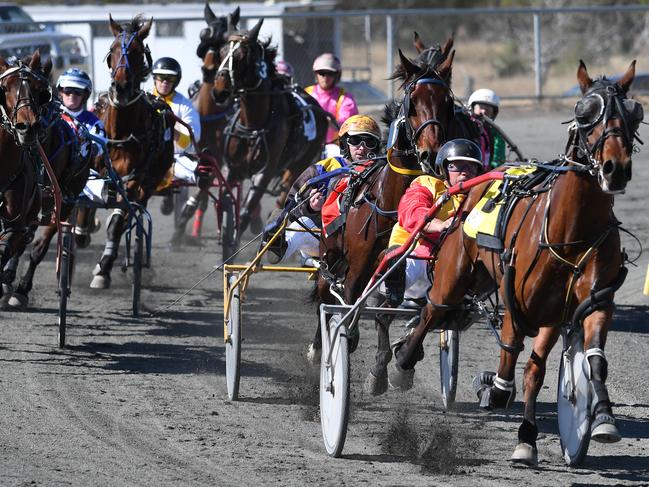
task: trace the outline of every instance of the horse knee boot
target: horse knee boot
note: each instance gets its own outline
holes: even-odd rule
[[[516,394],[515,381],[507,381],[499,377],[495,372],[483,371],[473,379],[473,385],[474,389],[479,399],[479,407],[489,410],[494,409],[508,409],[514,401]]]
[[[392,271],[385,280],[386,293],[386,297],[391,306],[395,307],[400,305],[404,298],[406,279],[406,263],[405,259],[399,266],[392,270]],[[390,265],[395,264],[392,261]]]

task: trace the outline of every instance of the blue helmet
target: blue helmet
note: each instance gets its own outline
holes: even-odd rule
[[[92,82],[88,74],[77,68],[71,68],[62,73],[58,79],[56,85],[57,89],[66,88],[76,88],[84,90],[90,94],[92,91]]]

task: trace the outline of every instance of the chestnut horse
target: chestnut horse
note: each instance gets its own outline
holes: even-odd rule
[[[0,125],[0,159],[2,163],[0,174],[0,268],[4,269],[10,258],[23,253],[27,243],[32,239],[41,205],[41,191],[38,183],[41,176],[42,163],[38,151],[39,138],[42,134],[41,115],[46,110],[51,99],[51,91],[47,77],[52,69],[51,60],[41,66],[40,54],[37,49],[33,54],[11,65],[0,57],[0,109],[2,121]]]
[[[258,215],[260,200],[272,179],[282,176],[283,186],[277,205],[281,205],[294,179],[320,156],[328,125],[327,116],[314,99],[305,96],[305,106],[298,105],[291,91],[276,74],[274,63],[276,49],[269,46],[270,42],[259,42],[258,37],[263,18],[249,31],[230,35],[227,44],[221,48],[219,55],[220,64],[216,73],[213,93],[216,102],[224,104],[233,99],[238,101],[236,110],[226,127],[223,145],[223,159],[228,167],[228,179],[240,181],[248,177],[252,177],[252,185],[245,198],[240,221],[240,230],[244,232],[253,214]],[[304,132],[303,120],[306,116],[314,119],[314,132],[307,136]]]
[[[122,179],[129,200],[145,206],[148,200],[173,164],[173,136],[174,117],[165,103],[152,101],[140,87],[151,68],[151,56],[144,42],[150,31],[153,19],[143,22],[138,15],[129,23],[122,26],[109,17],[110,27],[115,39],[108,50],[107,63],[111,72],[112,82],[107,96],[100,98],[96,108],[96,114],[103,121],[107,135],[110,160],[116,172]],[[103,253],[93,273],[94,277],[89,287],[104,289],[110,287],[111,280],[110,273],[116,258],[120,240],[127,221],[125,210],[118,208],[113,211],[107,230],[107,242]],[[86,216],[84,223],[89,222]]]
[[[395,381],[416,364],[420,347],[427,332],[442,325],[446,312],[461,309],[465,295],[475,294],[478,289],[498,289],[506,304],[502,333],[503,346],[497,375],[481,374],[477,384],[484,386],[481,398],[488,408],[506,407],[514,399],[515,365],[526,335],[536,336],[524,375],[524,418],[518,432],[519,442],[511,460],[534,466],[537,462],[536,400],[544,379],[547,359],[564,325],[583,326],[585,355],[589,364],[589,379],[592,396],[590,407],[592,415],[591,440],[611,442],[620,440],[606,388],[607,364],[604,349],[614,307],[613,296],[625,277],[624,256],[620,247],[619,224],[613,213],[614,194],[622,192],[631,177],[631,159],[638,127],[642,117],[642,108],[636,101],[626,99],[626,93],[635,76],[635,60],[617,83],[601,78],[591,80],[582,61],[576,74],[584,97],[576,106],[576,123],[571,129],[565,157],[548,168],[545,182],[519,195],[505,228],[503,252],[481,248],[457,226],[443,242],[436,265],[434,282],[419,324],[405,342],[396,349]],[[487,189],[480,184],[469,192],[464,211],[472,209]]]
[[[437,152],[444,142],[457,137],[476,138],[476,133],[468,131],[470,123],[463,113],[455,111],[455,105],[450,86],[454,54],[453,39],[449,38],[443,47],[430,48],[430,55],[417,62],[410,61],[400,50],[401,64],[396,68],[393,78],[402,80],[403,101],[386,106],[384,121],[390,124],[387,161],[371,177],[365,177],[352,196],[353,201],[346,214],[346,222],[342,230],[321,239],[321,259],[323,268],[317,284],[318,302],[336,304],[329,288],[337,281],[344,285],[338,292],[348,304],[353,304],[361,294],[379,263],[389,240],[390,232],[396,221],[396,211],[402,195],[415,177],[422,174],[421,161],[434,163]],[[390,320],[377,316],[378,348],[375,364],[370,371],[367,386],[371,394],[382,394],[387,388],[387,364],[391,359],[389,332]],[[315,360],[321,347],[320,327],[317,327],[316,336],[310,347],[309,358]],[[353,341],[349,348],[354,349],[356,345]]]

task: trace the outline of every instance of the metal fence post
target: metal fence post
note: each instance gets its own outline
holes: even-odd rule
[[[540,13],[533,13],[534,37],[534,45],[535,67],[535,76],[536,98],[541,99],[543,95],[542,92],[542,63],[541,40],[541,32]]]
[[[386,15],[386,29],[387,59],[386,66],[387,72],[386,79],[390,77],[394,69],[394,64],[393,55],[394,49],[393,26],[393,15]],[[389,79],[388,79],[387,83],[386,94],[388,98],[393,98],[394,94],[394,81]]]
[[[333,51],[336,56],[340,59],[342,59],[342,19],[339,15],[334,18],[333,28],[334,26],[333,39]]]

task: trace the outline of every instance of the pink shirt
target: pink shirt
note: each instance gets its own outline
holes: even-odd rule
[[[307,92],[316,99],[322,108],[334,116],[339,126],[348,118],[359,113],[356,103],[352,95],[346,92],[342,88],[334,87],[329,90],[323,90],[316,84],[306,88]],[[330,126],[327,133],[327,144],[337,140],[338,130]]]

